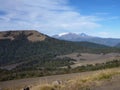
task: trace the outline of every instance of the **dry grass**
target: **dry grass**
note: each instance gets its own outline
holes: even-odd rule
[[[33,90],[54,90],[54,87],[52,85],[46,84],[44,85],[43,85],[33,88]]]
[[[87,77],[82,78],[80,77],[76,77],[76,78],[65,81],[63,81],[65,82],[57,86],[55,86],[51,84],[44,85],[38,86],[32,89],[33,90],[90,90],[90,88],[96,86],[101,85],[101,84],[104,80],[108,80],[112,79],[112,77],[116,75],[120,75],[120,71],[116,70],[117,71],[111,70],[105,70],[101,71],[97,73]]]

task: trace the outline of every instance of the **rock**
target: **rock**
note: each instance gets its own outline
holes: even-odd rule
[[[53,81],[52,84],[52,85],[56,86],[57,85],[61,85],[62,83],[62,81],[56,80],[57,81]]]

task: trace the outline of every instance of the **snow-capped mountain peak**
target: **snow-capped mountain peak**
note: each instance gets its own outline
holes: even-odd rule
[[[113,46],[117,45],[120,41],[120,39],[109,38],[105,38],[93,36],[88,35],[84,33],[79,33],[81,34],[75,33],[60,33],[62,34],[51,36],[54,38],[56,38],[62,40],[73,41],[78,42],[85,41],[94,43],[101,44],[109,46]]]
[[[66,33],[61,33],[57,35],[60,37],[61,37],[61,36],[69,34],[67,31]]]
[[[69,36],[75,35],[73,36],[78,36],[80,34],[68,32],[64,32],[66,33],[62,33],[58,34],[59,37],[66,36],[71,35]]]
[[[79,33],[81,34],[76,33],[66,32],[65,33],[61,33],[56,36],[60,36],[58,37],[67,36],[76,36],[83,37],[87,37],[88,35],[84,33]]]
[[[67,40],[76,39],[81,37],[82,38],[87,38],[91,37],[84,33],[79,34],[77,33],[65,32],[67,33],[63,33],[56,35],[52,36],[55,38],[58,38]]]

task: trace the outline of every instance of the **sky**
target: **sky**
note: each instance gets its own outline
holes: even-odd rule
[[[69,32],[78,33],[85,33],[89,35],[102,37],[109,38],[120,38],[120,11],[119,13],[120,5],[120,0],[0,0],[0,31],[13,30],[37,30],[40,32],[51,36],[52,35]]]

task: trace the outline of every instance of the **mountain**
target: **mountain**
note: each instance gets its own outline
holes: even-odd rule
[[[25,62],[29,61],[30,62],[39,62],[40,58],[42,60],[43,58],[46,59],[50,57],[56,56],[57,55],[66,54],[74,52],[96,52],[96,49],[101,49],[100,52],[102,49],[103,48],[110,48],[104,45],[101,45],[88,42],[72,42],[68,41],[60,40],[55,39],[43,34],[33,30],[28,30],[30,31],[8,31],[0,32],[0,64],[3,65],[12,63]]]
[[[78,42],[85,41],[94,43],[101,44],[109,46],[114,46],[118,44],[119,42],[120,44],[120,39],[108,38],[104,38],[98,37],[90,36],[84,33],[79,34],[73,33],[63,33],[65,34],[54,35],[51,37],[56,38],[61,40],[74,41],[78,41],[76,42],[80,41]]]

